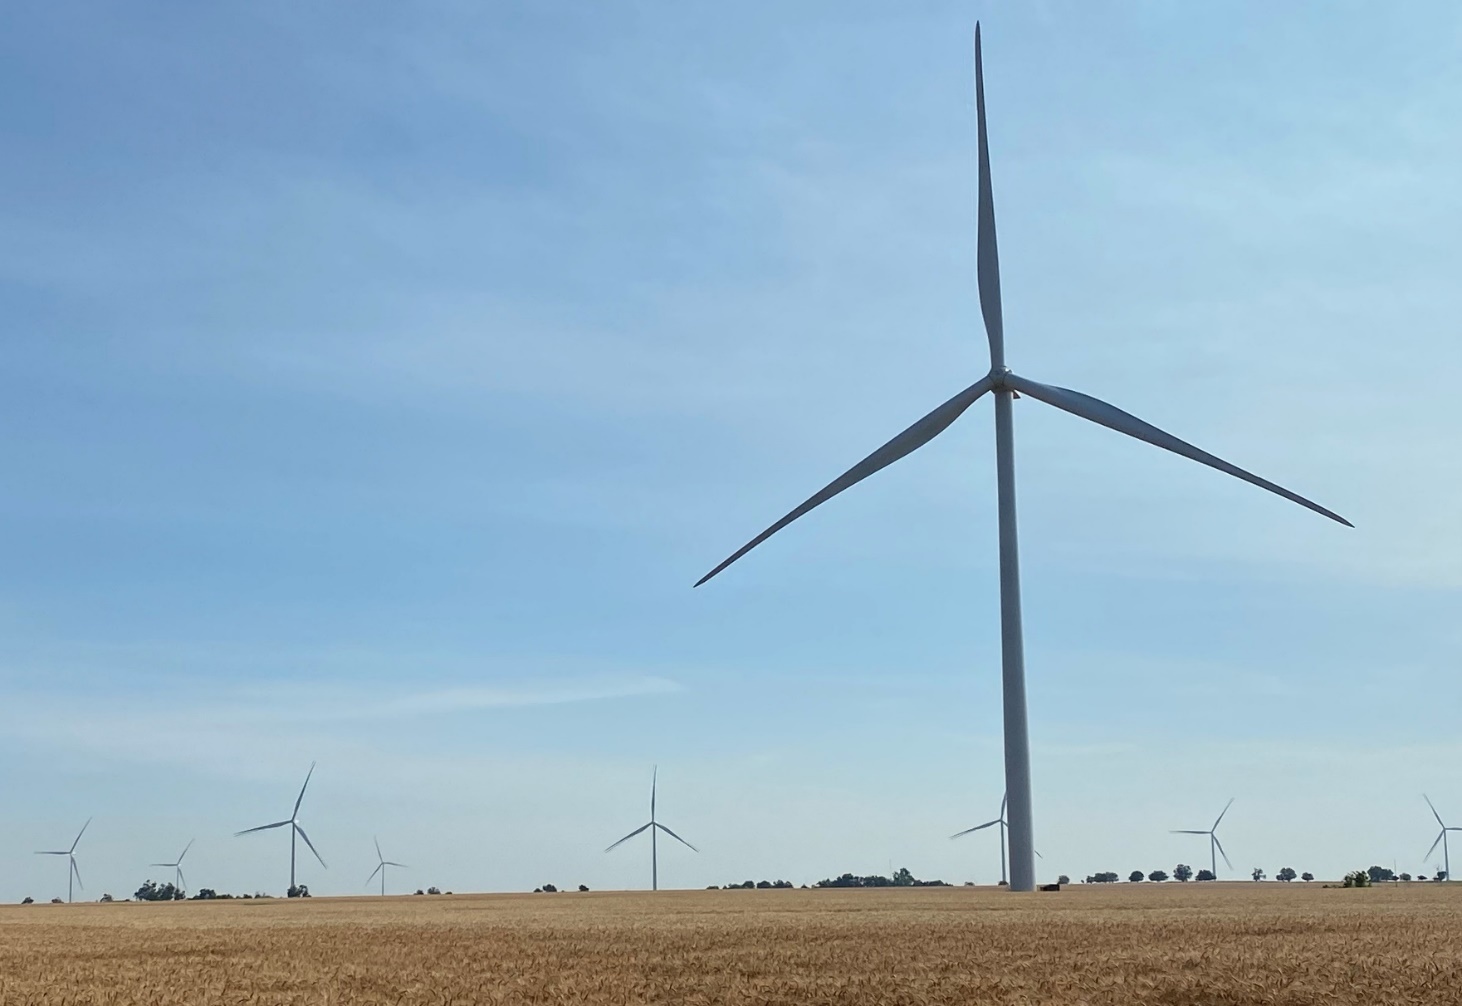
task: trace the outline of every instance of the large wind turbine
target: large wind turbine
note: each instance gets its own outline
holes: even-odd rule
[[[1006,819],[1007,797],[1003,793],[999,816],[995,819],[956,833],[950,836],[951,840],[959,838],[991,827],[998,826],[1000,830],[1001,878],[1000,883],[1004,885],[1008,884],[1007,875],[1006,844],[1006,829],[1010,826]],[[1035,855],[1039,858],[1040,854],[1036,851]]]
[[[1034,890],[1034,848],[1027,710],[1023,658],[1015,489],[1012,402],[1018,393],[1240,478],[1351,527],[1350,523],[1332,511],[1181,440],[1109,404],[1079,392],[1037,382],[1014,374],[1005,364],[997,244],[986,126],[979,25],[975,31],[975,73],[978,143],[978,237],[977,274],[979,298],[990,349],[991,367],[986,375],[926,415],[743,546],[699,581],[701,585],[768,537],[826,501],[932,440],[987,392],[994,395],[1000,576],[1003,707],[1006,782],[1011,850],[1011,891]]]
[[[406,864],[384,860],[379,844],[378,839],[373,838],[378,856],[378,866],[367,879],[366,885],[379,873],[381,880],[381,896],[385,896],[386,867],[393,867],[406,868]]]
[[[68,850],[39,851],[35,854],[68,856],[68,904],[73,900],[73,889],[72,884],[73,878],[76,886],[84,888],[80,878],[75,856],[75,850],[82,836],[90,823],[91,818],[88,819]]]
[[[322,867],[328,868],[302,827],[298,822],[298,815],[301,803],[315,766],[313,762],[294,805],[291,817],[285,820],[251,828],[235,833],[235,837],[250,833],[287,826],[291,827],[290,872],[290,888],[296,888],[296,845],[295,838],[296,834],[305,841],[310,850],[316,857]]]
[[[154,863],[149,865],[160,867],[170,867],[175,869],[175,889],[181,892],[185,890],[185,878],[181,869],[181,864],[187,852],[191,847],[194,841],[190,839],[189,843],[186,846],[175,862],[167,863]]]
[[[662,831],[692,850],[698,852],[697,848],[679,836],[666,826],[656,820],[656,791],[658,770],[656,766],[652,774],[652,792],[650,806],[651,813],[649,822],[632,831],[605,849],[607,853],[623,843],[648,829],[651,835],[652,855],[652,891],[658,891],[658,861],[657,832]]]
[[[1424,798],[1437,821],[1440,828],[1438,836],[1429,850],[1425,858],[1429,860],[1439,844],[1442,846],[1444,854],[1444,863],[1445,879],[1450,882],[1453,878],[1450,870],[1447,834],[1451,831],[1462,831],[1462,827],[1453,826],[1449,827],[1444,823],[1436,809],[1428,797],[1424,793]]]
[[[1216,835],[1216,830],[1227,811],[1234,801],[1232,797],[1209,830],[1174,830],[1169,833],[1201,835],[1209,836],[1210,841],[1211,871],[1215,879],[1217,878],[1216,863],[1216,856],[1221,854],[1231,870],[1232,866]]]

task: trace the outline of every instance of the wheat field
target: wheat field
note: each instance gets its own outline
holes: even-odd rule
[[[537,1004],[728,1003],[787,1004],[1329,1004],[1462,1003],[1462,886],[1417,884],[1350,890],[1279,884],[1168,884],[1079,886],[1054,893],[1015,895],[989,889],[792,890],[460,896],[0,907],[0,1002],[5,1006],[109,1004]]]

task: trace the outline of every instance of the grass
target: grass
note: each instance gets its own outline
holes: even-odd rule
[[[4,1006],[112,1004],[629,1004],[633,1003],[882,1004],[1369,1004],[1462,1002],[1462,886],[1418,884],[1349,890],[1278,884],[1180,884],[1090,886],[1024,896],[987,889],[671,892],[332,899],[236,902],[0,907],[0,1001]]]

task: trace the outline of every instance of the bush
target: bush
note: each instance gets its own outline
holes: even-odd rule
[[[28,896],[23,899],[24,900],[20,904],[24,905],[34,904],[34,899]]]
[[[1143,881],[1146,878],[1142,870],[1134,870],[1128,877],[1129,882],[1134,882],[1134,883]]]
[[[56,898],[51,899],[51,904],[64,904],[63,900],[58,897],[54,897]]]
[[[1168,878],[1168,874],[1162,870],[1156,870],[1148,875],[1148,880],[1152,882],[1159,883],[1166,881]]]
[[[557,888],[552,884],[544,884],[541,890],[545,893],[557,893]],[[440,892],[437,888],[433,887],[428,889],[428,894],[439,894]]]
[[[1195,880],[1197,882],[1207,882],[1216,881],[1216,876],[1210,869],[1200,869],[1197,874]]]
[[[440,889],[434,886],[428,888],[426,893],[429,895],[440,895],[441,893]],[[544,885],[544,890],[548,892],[556,892],[556,888],[551,885]]]
[[[108,893],[104,893],[99,900],[103,903],[110,903],[114,902],[113,896]]]
[[[1058,883],[1064,886],[1071,883],[1069,876],[1063,874],[1058,877]]]
[[[1308,872],[1305,872],[1301,875],[1300,879],[1307,883],[1313,881],[1314,877],[1312,873]]]
[[[581,884],[577,887],[579,892],[589,892],[590,889],[585,885]]]

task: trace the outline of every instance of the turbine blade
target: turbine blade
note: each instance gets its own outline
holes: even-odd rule
[[[79,888],[84,890],[84,885],[81,878],[77,864],[73,857],[70,861],[70,867],[75,876],[76,883]]]
[[[182,888],[186,890],[187,884],[185,876],[180,867],[176,867],[179,880],[182,886]]]
[[[1093,397],[1068,389],[1047,385],[1012,374],[1006,376],[1006,384],[1020,392],[1064,411],[1203,464],[1272,492],[1349,527],[1355,526],[1343,517],[1301,496],[1204,451],[1124,411]]]
[[[1438,835],[1433,844],[1425,855],[1423,860],[1429,860],[1435,851],[1437,847],[1441,844],[1446,832],[1445,827]]]
[[[1003,366],[1003,324],[1000,291],[998,254],[988,145],[983,78],[980,26],[977,21],[975,32],[975,73],[978,151],[978,214],[977,281],[982,314],[990,347],[992,367]]]
[[[1228,867],[1232,870],[1232,865],[1216,835],[1211,835],[1211,839]]]
[[[1216,831],[1218,826],[1219,825],[1234,801],[1235,797],[1230,799],[1221,813],[1215,821],[1211,831]]]
[[[652,788],[651,811],[651,820],[653,821],[655,817],[657,784],[658,766],[655,766],[652,770]]]
[[[1446,827],[1439,814],[1427,795],[1423,794],[1424,798],[1437,821],[1439,825],[1445,829]]]
[[[989,375],[960,392],[917,421],[743,546],[698,581],[695,586],[702,585],[769,537],[818,506],[927,443],[949,426],[980,397],[994,387],[994,381]]]
[[[191,838],[188,844],[180,855],[176,865],[178,865],[182,862],[195,840]]]
[[[1207,830],[1170,830],[1170,833],[1179,834],[1208,835],[1212,833]]]
[[[999,819],[1004,819],[1006,812],[1008,794],[1002,794],[1002,799],[999,817]]]
[[[381,852],[379,844],[378,839],[373,836],[373,840],[378,856],[378,861],[383,861],[383,856]]]
[[[384,865],[401,868],[409,868],[407,864],[391,861],[384,861]]]
[[[305,792],[313,772],[316,763],[312,762],[309,772],[297,798],[292,815],[291,820],[297,818],[298,812]]]
[[[384,862],[381,862],[370,874],[363,886],[369,885],[373,879],[377,876],[384,867]]]
[[[699,851],[696,847],[682,838],[665,825],[657,823],[656,826],[661,830],[695,852]]]
[[[82,836],[89,826],[93,818],[88,818],[88,821],[84,824],[82,829],[80,830],[69,851],[74,852]]]
[[[606,853],[612,850],[631,838],[634,837],[650,828],[652,823],[646,823],[615,842],[605,849]]]
[[[176,863],[152,863],[147,865],[154,867],[176,868],[178,864]]]
[[[971,828],[966,829],[950,836],[952,840],[996,825],[1000,823],[1000,819],[996,819]]]
[[[296,822],[294,822],[294,828],[304,840],[323,868],[329,868],[313,845],[303,828]]]
[[[293,822],[287,820],[259,826],[234,833],[235,837],[250,833],[276,828],[288,825]]]
[[[70,850],[60,850],[56,851],[38,851],[34,854],[57,855],[71,855]]]

